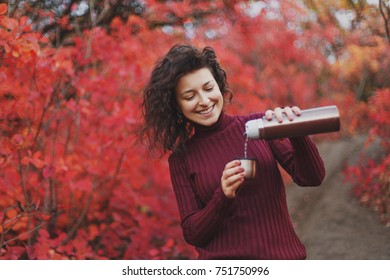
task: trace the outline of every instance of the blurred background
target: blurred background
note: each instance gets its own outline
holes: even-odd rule
[[[296,189],[285,177],[293,222],[308,249],[309,258],[328,259],[390,259],[390,50],[390,1],[339,0],[329,1],[308,0],[292,1],[184,0],[180,1],[148,0],[86,0],[0,1],[0,259],[192,259],[196,257],[194,250],[182,238],[178,211],[171,187],[166,157],[153,159],[138,142],[136,135],[140,119],[139,107],[143,88],[157,59],[165,54],[173,44],[187,42],[200,47],[213,46],[234,93],[234,103],[226,108],[230,114],[245,114],[278,106],[297,105],[302,109],[336,104],[340,111],[342,128],[340,132],[313,137],[320,149],[329,173],[320,191]]]

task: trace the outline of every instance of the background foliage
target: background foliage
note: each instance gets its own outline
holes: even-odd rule
[[[174,43],[189,42],[201,47],[211,45],[216,49],[221,64],[226,68],[230,84],[235,93],[235,104],[226,108],[230,113],[241,114],[281,106],[296,104],[303,108],[334,104],[340,108],[343,129],[339,136],[348,137],[356,133],[370,135],[369,141],[382,141],[384,153],[381,159],[362,158],[361,165],[347,167],[346,173],[356,185],[356,193],[362,202],[376,209],[385,223],[390,224],[390,158],[389,153],[390,121],[390,40],[390,1],[321,1],[313,0],[291,1],[236,1],[232,0],[196,1],[144,1],[88,0],[17,1],[0,1],[0,259],[174,259],[195,257],[194,250],[183,241],[169,176],[166,159],[151,159],[136,140],[142,89],[157,58],[165,54]]]

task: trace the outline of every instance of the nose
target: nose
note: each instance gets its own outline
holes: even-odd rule
[[[199,100],[198,104],[201,105],[208,105],[209,103],[209,99],[207,95],[207,93],[203,92],[199,94]]]

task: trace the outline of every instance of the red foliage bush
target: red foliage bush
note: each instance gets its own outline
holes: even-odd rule
[[[122,37],[128,27],[115,21],[111,37],[99,28],[94,29],[75,41],[75,46],[54,49],[47,47],[45,39],[38,33],[32,31],[23,17],[19,20],[0,16],[0,43],[2,67],[0,73],[0,164],[1,168],[0,185],[0,258],[5,259],[147,259],[190,258],[194,256],[192,248],[187,246],[181,237],[176,206],[171,188],[166,161],[146,159],[146,151],[135,142],[138,118],[139,93],[148,72],[142,65],[149,65],[157,58],[151,55],[146,57],[143,40],[149,39],[146,31],[141,38],[132,36]],[[135,19],[129,18],[128,25],[143,24]],[[161,46],[170,44],[160,35]]]
[[[368,146],[374,140],[379,140],[383,148],[383,156],[378,160],[371,159],[368,155],[362,154],[362,158],[358,164],[354,166],[349,166],[346,170],[347,179],[354,184],[354,192],[363,204],[375,210],[379,213],[381,220],[385,225],[390,226],[390,141],[390,89],[377,90],[375,97],[370,100],[369,107],[369,116],[372,126],[369,132]]]

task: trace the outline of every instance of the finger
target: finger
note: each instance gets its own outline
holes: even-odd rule
[[[238,188],[239,188],[244,181],[244,178],[241,178],[237,180],[232,184],[227,187],[222,186],[222,189],[224,193],[227,197],[234,198],[236,196]]]
[[[284,110],[287,117],[291,122],[294,118],[294,114],[291,107],[285,107]]]
[[[224,170],[223,173],[222,178],[226,180],[227,179],[232,176],[240,173],[243,173],[245,169],[240,165],[238,166],[237,166]]]
[[[294,107],[293,105],[292,110],[297,116],[300,116],[301,115],[301,111],[299,107],[295,106]]]
[[[241,178],[237,180],[230,186],[230,190],[235,191],[233,192],[237,191],[237,189],[241,186],[245,179],[246,178],[241,177],[243,178]]]
[[[244,172],[244,168],[240,165],[226,170],[224,172],[226,176],[226,178],[237,174],[243,172]]]
[[[265,113],[265,117],[268,121],[272,120],[274,113],[272,110],[267,110]]]
[[[244,172],[228,177],[227,179],[221,178],[221,183],[222,189],[225,194],[230,197],[234,197],[235,191],[243,182],[245,178],[244,179],[245,173]]]
[[[225,180],[229,178],[231,176],[235,174],[240,173],[244,171],[243,167],[241,167],[241,163],[240,160],[234,160],[226,164],[224,171],[223,169],[221,180]]]
[[[225,171],[234,167],[241,165],[241,162],[238,160],[234,160],[229,162],[225,165],[224,171]]]
[[[276,107],[274,110],[274,113],[276,118],[279,123],[283,122],[283,115],[284,109],[283,111],[280,107]]]
[[[231,176],[225,180],[225,184],[226,188],[230,189],[234,189],[238,187],[244,180],[245,173],[243,172],[242,172],[235,175]]]

